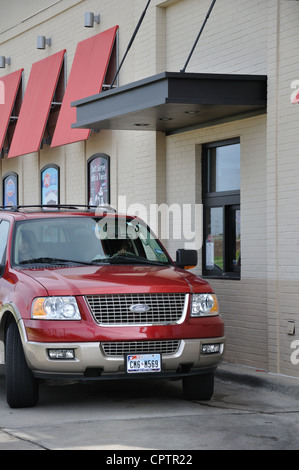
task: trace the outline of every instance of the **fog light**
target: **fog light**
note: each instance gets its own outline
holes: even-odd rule
[[[75,353],[73,349],[49,349],[48,352],[49,358],[53,360],[71,360],[75,359]]]
[[[218,354],[222,352],[223,352],[223,344],[221,343],[218,343],[214,344],[204,344],[201,346],[201,350],[202,354]]]

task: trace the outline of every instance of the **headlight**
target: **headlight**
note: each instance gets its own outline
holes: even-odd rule
[[[219,308],[217,298],[215,294],[209,294],[192,294],[192,298],[191,317],[195,317],[215,315],[219,315]]]
[[[32,308],[32,319],[58,320],[80,320],[81,316],[79,310],[75,297],[69,296],[71,297],[53,297],[37,298],[33,301]]]

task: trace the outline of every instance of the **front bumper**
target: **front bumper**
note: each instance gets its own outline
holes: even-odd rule
[[[27,342],[24,345],[25,354],[28,365],[36,377],[47,378],[74,378],[83,380],[128,377],[125,370],[125,355],[112,357],[105,354],[102,345],[104,344],[99,342],[75,343],[49,343]],[[181,340],[177,351],[172,354],[162,354],[162,373],[148,374],[145,376],[167,376],[178,377],[187,375],[193,373],[199,373],[216,368],[223,357],[225,341],[224,337],[217,338],[193,339],[185,339]],[[75,359],[50,359],[48,351],[52,349],[64,349],[73,350],[75,354]],[[202,354],[202,344],[221,344],[220,353]],[[134,374],[135,379],[140,374]]]

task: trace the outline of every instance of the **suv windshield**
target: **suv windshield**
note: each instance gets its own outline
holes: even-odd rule
[[[159,264],[166,265],[172,263],[161,245],[148,228],[139,218],[133,218],[112,216],[98,217],[63,217],[63,216],[28,220],[16,223],[14,237],[12,257],[12,264],[24,268],[30,265],[51,265],[76,263],[81,264]]]

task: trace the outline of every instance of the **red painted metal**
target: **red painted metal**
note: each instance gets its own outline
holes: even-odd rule
[[[29,213],[23,214],[16,212],[12,214],[3,213],[2,218],[11,221],[11,227],[7,245],[8,260],[2,277],[0,281],[0,304],[15,304],[22,316],[22,321],[29,341],[45,343],[60,343],[112,341],[125,341],[167,339],[182,339],[219,338],[224,336],[224,320],[219,316],[192,318],[190,300],[187,311],[186,318],[181,324],[155,325],[110,326],[101,327],[95,322],[85,299],[86,295],[145,293],[212,293],[213,289],[208,282],[188,271],[179,268],[174,264],[162,266],[138,265],[103,265],[31,269],[33,268],[13,269],[10,259],[14,237],[14,223],[25,219],[47,218],[64,216],[75,217],[76,213]],[[76,296],[81,316],[81,321],[71,321],[43,320],[31,319],[31,308],[33,299],[48,296]],[[90,213],[86,213],[85,217],[90,217]]]
[[[89,137],[91,131],[88,129],[72,129],[71,126],[76,120],[76,108],[71,106],[71,102],[96,94],[100,92],[104,81],[112,50],[118,26],[112,28],[90,38],[78,43],[67,85],[63,101],[51,145],[51,147],[55,147],[85,140]]]
[[[64,50],[33,64],[31,70],[19,117],[8,156],[10,158],[38,151],[40,148],[49,115],[51,105],[61,70],[65,52]]]

